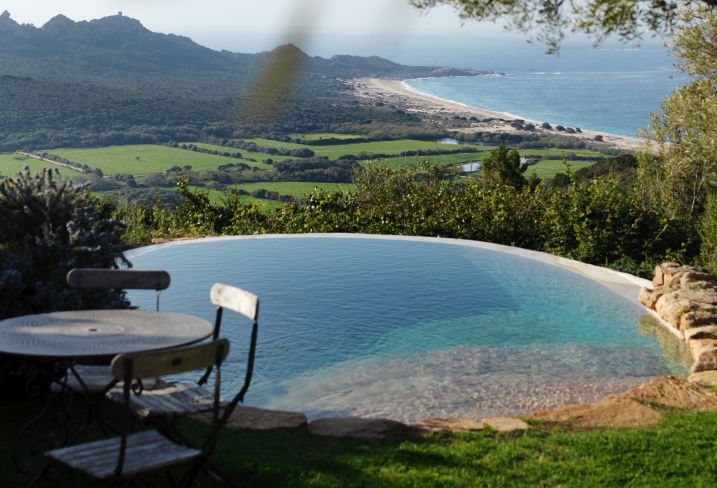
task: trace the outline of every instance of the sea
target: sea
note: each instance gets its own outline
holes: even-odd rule
[[[675,67],[675,60],[661,44],[654,44],[632,47],[615,44],[596,48],[589,44],[563,47],[559,56],[547,55],[543,46],[514,44],[495,46],[491,49],[475,49],[444,55],[437,64],[472,68],[494,72],[483,76],[409,79],[403,81],[410,89],[464,104],[483,108],[522,118],[628,136],[638,136],[640,130],[649,127],[651,113],[659,112],[661,100],[670,95],[671,91],[688,81],[687,77]]]

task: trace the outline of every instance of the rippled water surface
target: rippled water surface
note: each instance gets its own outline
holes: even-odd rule
[[[541,407],[591,400],[629,388],[653,376],[683,372],[678,353],[666,354],[671,339],[647,323],[638,324],[643,309],[595,282],[567,270],[507,253],[439,242],[327,237],[208,240],[142,249],[130,256],[136,268],[167,269],[173,282],[160,298],[162,310],[190,313],[213,321],[214,310],[207,295],[213,282],[225,282],[253,291],[261,297],[260,329],[255,378],[246,401],[250,405],[304,411],[311,415],[365,415],[410,420],[440,416],[469,417],[526,412]],[[241,384],[249,324],[227,312],[221,333],[232,341],[233,350],[224,380],[228,394]],[[154,293],[136,292],[130,295],[134,303],[146,309],[154,306]]]

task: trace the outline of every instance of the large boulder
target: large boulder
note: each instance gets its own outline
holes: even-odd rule
[[[509,432],[519,430],[526,430],[530,427],[527,423],[520,419],[511,417],[491,417],[483,420],[483,423],[488,427],[496,431],[503,432]]]
[[[238,406],[228,420],[226,426],[233,429],[260,430],[289,429],[297,429],[304,428],[307,424],[307,417],[301,413],[271,410],[252,407]],[[202,414],[197,416],[197,419],[206,422],[211,422],[211,414]]]
[[[689,330],[694,328],[701,329],[704,327],[717,327],[717,313],[712,309],[699,309],[697,310],[692,310],[683,314],[680,318],[678,328],[686,333]],[[687,335],[685,337],[687,340]]]
[[[692,368],[693,373],[710,370],[717,370],[717,345],[713,344],[711,340],[699,340],[697,341],[692,341],[696,343],[694,347],[691,351],[694,362]]]
[[[470,420],[433,418],[415,423],[413,427],[423,432],[430,432],[449,433],[462,432],[460,433],[481,431],[486,428],[486,424],[481,420]]]
[[[342,438],[366,439],[377,440],[385,440],[393,438],[410,430],[406,425],[396,421],[385,419],[340,418],[327,418],[313,421],[308,424],[308,432],[312,435]]]
[[[655,303],[655,310],[661,318],[665,320],[677,328],[682,315],[690,311],[692,305],[690,300],[679,291],[675,291],[661,295]]]

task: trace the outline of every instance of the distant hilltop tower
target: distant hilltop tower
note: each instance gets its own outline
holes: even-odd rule
[[[122,11],[118,11],[118,14],[117,15],[121,17],[123,15]]]

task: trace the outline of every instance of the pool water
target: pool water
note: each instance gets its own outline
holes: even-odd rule
[[[636,386],[654,376],[685,372],[681,361],[663,353],[665,346],[652,325],[638,324],[645,309],[584,276],[562,268],[504,252],[442,242],[342,237],[276,237],[208,240],[147,247],[129,254],[136,269],[166,269],[171,273],[172,285],[161,294],[161,309],[193,314],[213,321],[214,311],[208,296],[212,283],[221,282],[245,288],[259,295],[261,301],[259,338],[254,380],[247,396],[247,405],[305,412],[311,416],[380,416],[406,421],[435,417],[479,418],[499,414],[517,414],[545,407],[592,400]],[[241,384],[250,323],[227,311],[221,333],[231,340],[233,349],[223,377],[226,395],[233,393]],[[134,292],[129,295],[135,306],[154,308],[154,292]]]

